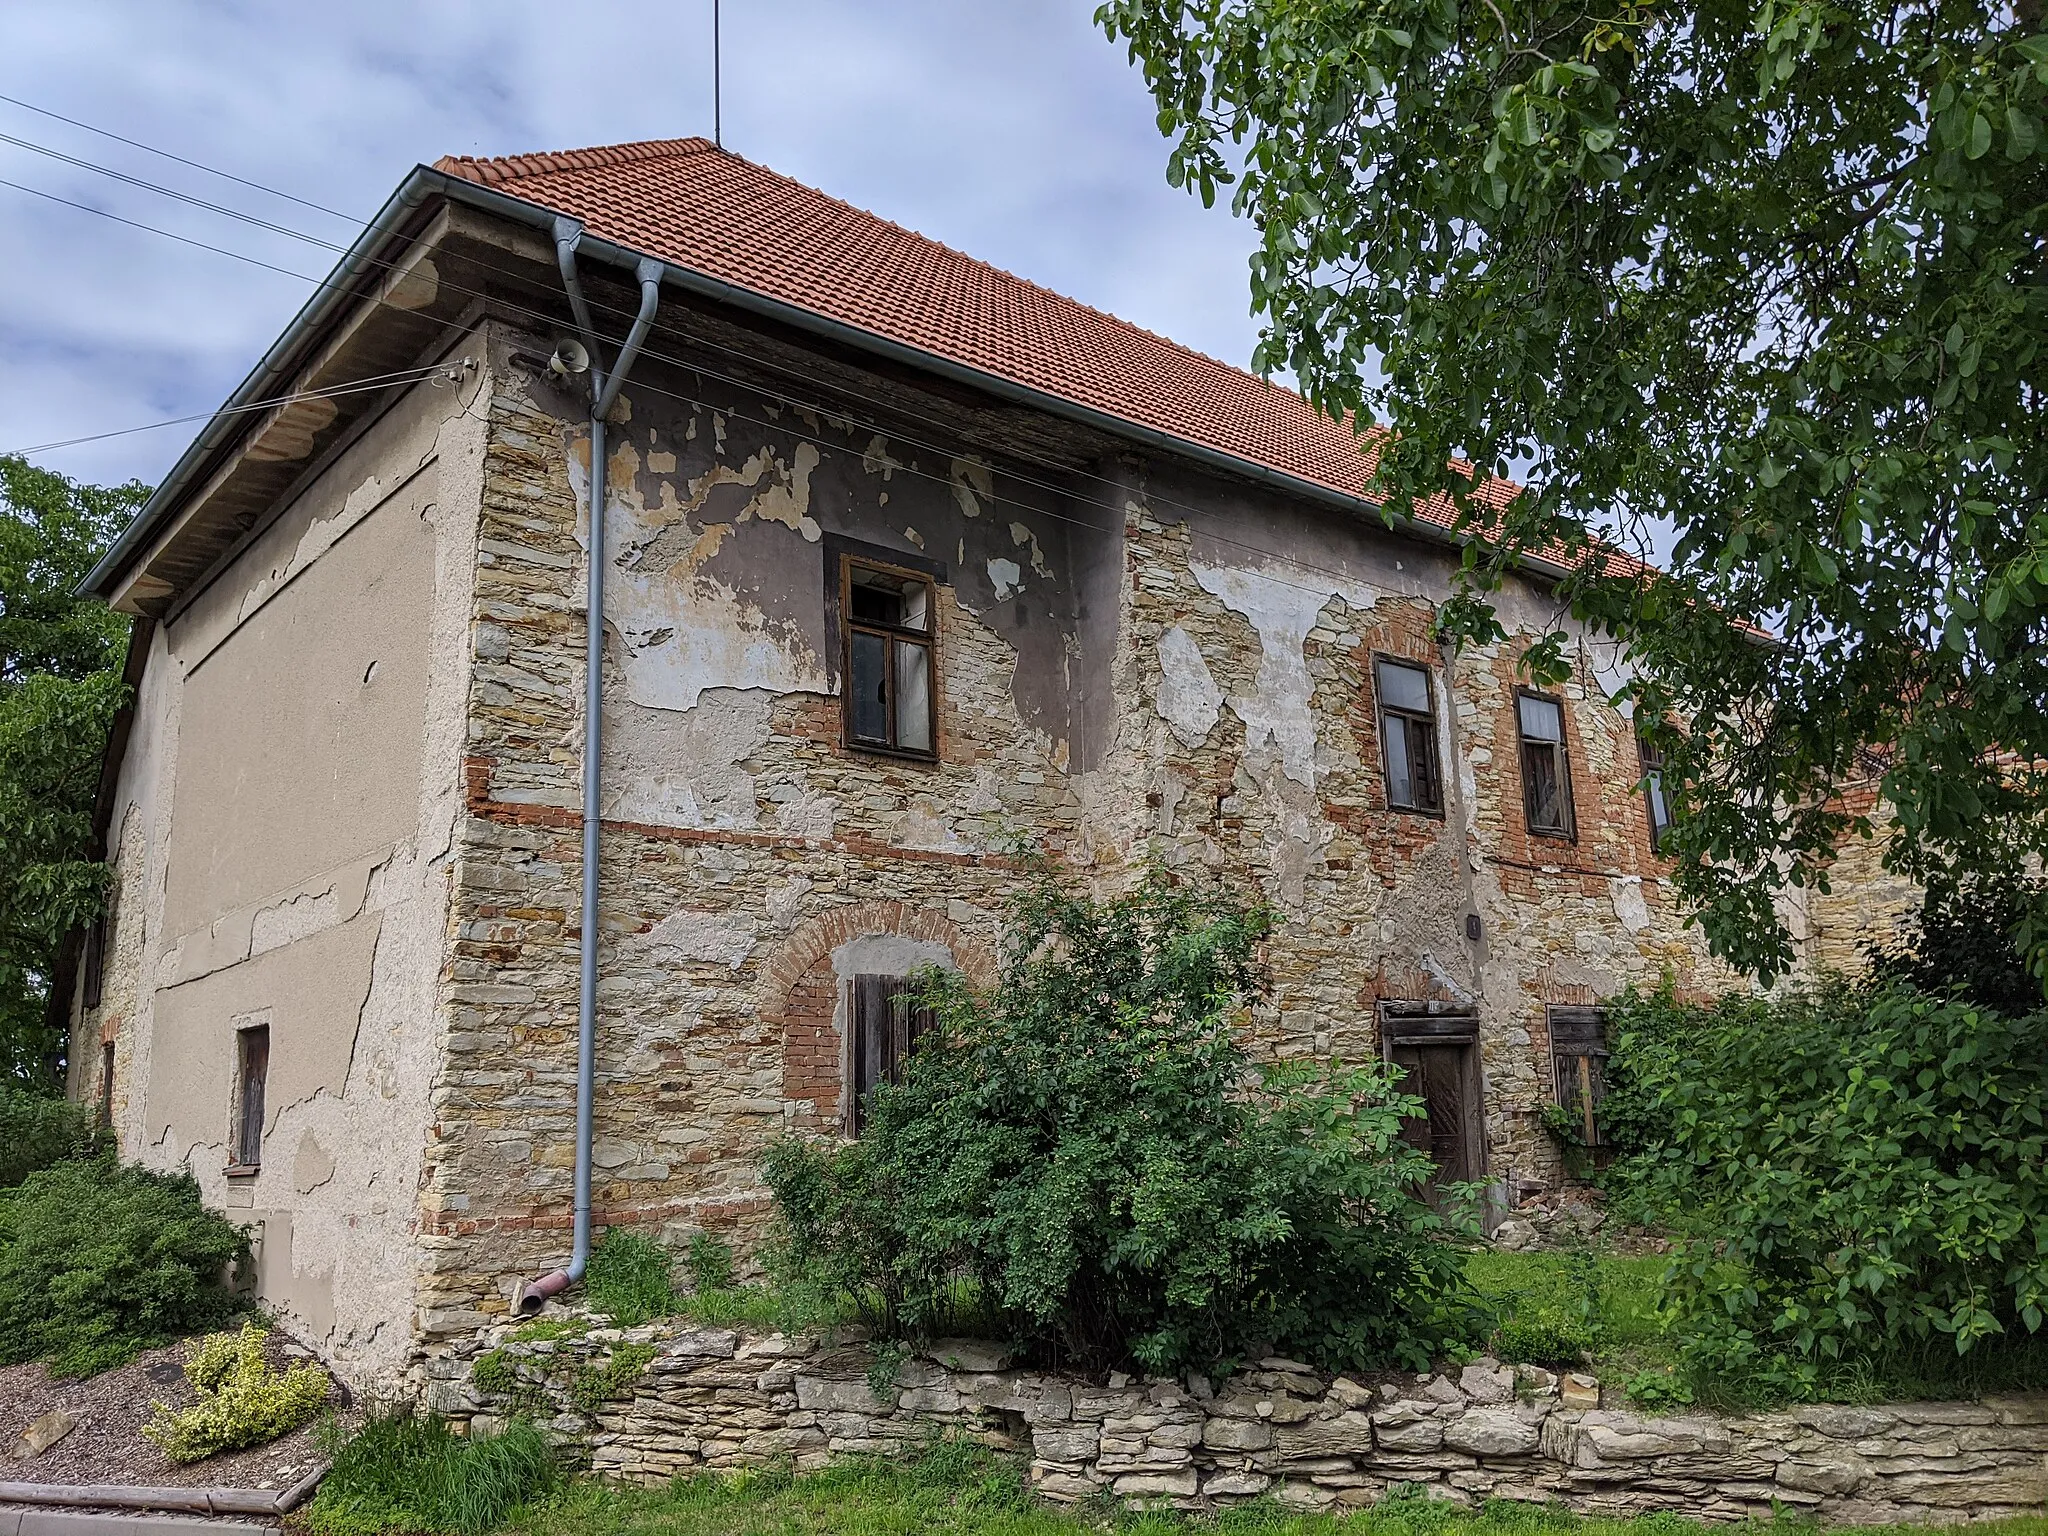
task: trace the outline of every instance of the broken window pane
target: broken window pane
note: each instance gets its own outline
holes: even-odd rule
[[[1393,808],[1436,813],[1443,809],[1436,761],[1437,737],[1428,672],[1423,667],[1381,659],[1376,668],[1387,777],[1388,801]]]
[[[931,729],[930,649],[921,643],[898,640],[895,645],[897,662],[896,681],[897,745],[907,750],[928,751],[932,748]]]
[[[1412,772],[1410,766],[1409,729],[1407,720],[1397,715],[1388,715],[1385,721],[1389,804],[1399,807],[1408,807],[1414,804]]]
[[[1571,837],[1574,833],[1561,701],[1523,693],[1517,697],[1518,722],[1521,735],[1521,756],[1527,829],[1534,834]]]
[[[887,642],[878,636],[856,632],[851,638],[851,658],[849,688],[852,705],[852,732],[857,739],[889,745],[889,715],[887,693]]]

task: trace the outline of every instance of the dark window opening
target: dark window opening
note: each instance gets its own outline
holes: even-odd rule
[[[265,1092],[269,1051],[269,1026],[254,1026],[237,1031],[237,1071],[232,1138],[231,1161],[237,1170],[252,1171],[260,1167],[265,1111]]]
[[[920,1039],[931,1029],[932,1011],[918,1002],[918,988],[909,977],[885,975],[855,975],[846,984],[846,1064],[842,1110],[843,1128],[848,1135],[859,1136],[864,1120],[866,1095],[879,1083],[900,1081],[903,1065]]]
[[[1642,768],[1652,850],[1661,852],[1673,823],[1664,783],[1664,756],[1663,749],[1644,736],[1638,735],[1639,758]]]
[[[89,1010],[99,1008],[102,1002],[104,958],[107,919],[103,911],[87,929],[82,963],[83,975],[83,1007]]]
[[[1380,1008],[1386,1058],[1403,1070],[1400,1092],[1423,1100],[1423,1113],[1403,1122],[1402,1138],[1428,1155],[1436,1168],[1425,1194],[1434,1202],[1442,1185],[1476,1182],[1484,1177],[1485,1157],[1477,1019],[1470,1011],[1420,1003],[1384,1002]]]
[[[111,1128],[113,1120],[113,1110],[116,1045],[112,1040],[102,1043],[102,1074],[100,1088],[99,1120],[102,1128]]]
[[[1524,691],[1516,696],[1527,829],[1533,834],[1571,838],[1575,833],[1562,700]]]
[[[1556,1103],[1568,1113],[1587,1147],[1604,1146],[1597,1110],[1605,1095],[1605,1063],[1608,1056],[1604,1011],[1593,1008],[1552,1008],[1549,1016]]]
[[[860,562],[849,557],[843,561],[841,607],[845,646],[846,726],[850,743],[858,747],[930,758],[936,755],[934,638],[935,592],[928,577]]]
[[[1440,815],[1443,807],[1436,724],[1430,673],[1424,667],[1383,659],[1376,662],[1376,676],[1388,800],[1392,808]]]

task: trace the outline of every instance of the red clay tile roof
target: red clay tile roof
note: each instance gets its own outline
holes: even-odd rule
[[[591,232],[625,246],[1112,416],[1351,495],[1362,493],[1371,462],[1349,426],[1317,411],[1302,396],[991,266],[716,147],[705,139],[691,138],[490,159],[444,157],[435,168],[580,219]]]

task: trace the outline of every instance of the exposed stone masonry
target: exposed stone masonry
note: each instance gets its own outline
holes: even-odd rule
[[[696,1471],[782,1463],[811,1468],[849,1452],[892,1455],[938,1434],[968,1434],[1027,1459],[1033,1490],[1057,1502],[1101,1495],[1201,1508],[1267,1495],[1292,1508],[1335,1509],[1371,1504],[1402,1485],[1463,1504],[1491,1498],[1560,1503],[1590,1515],[1671,1511],[1731,1521],[1793,1508],[1833,1522],[1944,1520],[2036,1513],[2048,1495],[2048,1395],[1863,1407],[1817,1406],[1726,1419],[1697,1413],[1657,1419],[1606,1405],[1594,1379],[1481,1360],[1449,1374],[1334,1379],[1291,1360],[1267,1359],[1222,1381],[1112,1378],[1105,1383],[1011,1369],[1000,1349],[973,1341],[945,1341],[880,1382],[865,1346],[724,1329],[660,1325],[519,1343],[493,1335],[428,1363],[429,1405],[487,1430],[510,1408],[541,1412],[552,1431],[602,1478],[649,1484]],[[569,1390],[619,1360],[651,1355],[640,1374],[592,1413],[573,1410]],[[486,1348],[518,1383],[510,1392],[482,1393],[472,1376]]]

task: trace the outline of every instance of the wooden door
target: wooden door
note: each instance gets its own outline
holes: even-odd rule
[[[1390,1050],[1393,1061],[1406,1070],[1400,1091],[1424,1100],[1426,1113],[1404,1122],[1403,1139],[1429,1155],[1438,1169],[1432,1184],[1471,1182],[1480,1176],[1473,1157],[1477,1107],[1472,1101],[1467,1055],[1476,1048],[1468,1043],[1396,1042]]]

